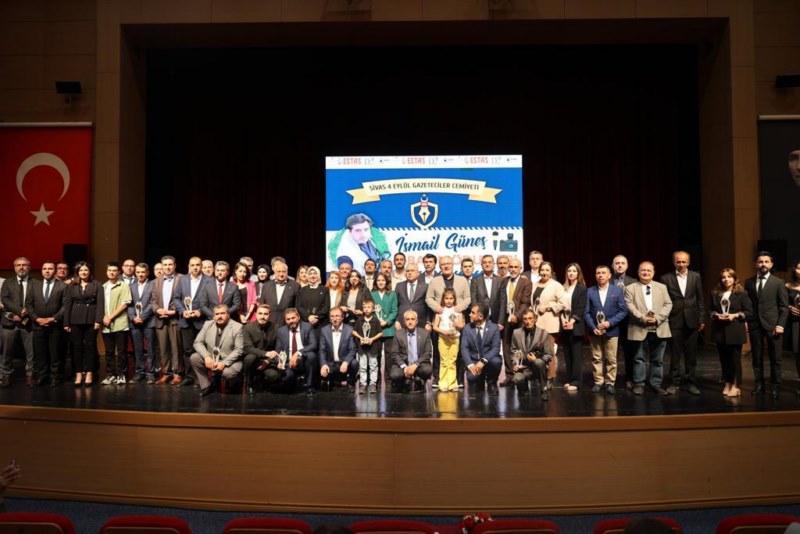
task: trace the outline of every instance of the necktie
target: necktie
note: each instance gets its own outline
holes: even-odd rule
[[[531,331],[527,331],[526,334],[525,347],[525,351],[526,353],[530,352],[531,348]]]
[[[763,287],[765,283],[765,277],[763,276],[759,276],[759,283],[757,291],[758,296],[760,297],[761,293],[762,293]]]
[[[508,300],[513,301],[514,292],[515,288],[515,281],[516,280],[512,279],[509,282]]]
[[[413,332],[409,332],[407,336],[408,342],[408,364],[412,365],[417,362],[418,358],[416,337]]]
[[[413,299],[415,291],[415,285],[416,284],[412,283],[408,285],[408,297],[409,301],[413,301]]]
[[[44,295],[45,303],[49,302],[51,287],[51,281],[47,279],[46,283],[46,287]]]
[[[223,291],[224,283],[220,282],[219,284],[218,291],[218,303],[221,304],[223,300]]]
[[[360,249],[367,257],[376,261],[378,260],[376,252],[377,252],[370,242],[365,242],[367,243],[362,243],[358,245]]]
[[[297,351],[297,332],[296,330],[292,330],[292,334],[291,345],[290,349],[292,355],[296,353]]]
[[[24,292],[24,290],[23,279],[18,279],[19,285],[19,290],[20,306],[24,306],[25,297]]]
[[[482,331],[482,327],[478,325],[477,329],[477,333],[479,344],[479,348],[482,349],[483,345]]]

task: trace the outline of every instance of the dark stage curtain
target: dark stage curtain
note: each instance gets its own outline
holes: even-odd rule
[[[592,277],[593,267],[622,252],[630,258],[632,274],[638,261],[651,258],[661,274],[670,268],[670,253],[678,247],[693,251],[693,268],[699,268],[701,243],[695,49],[689,46],[612,46],[604,47],[469,47],[305,48],[156,50],[148,52],[147,137],[147,256],[152,259],[169,252],[183,265],[191,254],[232,261],[247,253],[261,264],[274,255],[284,255],[291,265],[324,263],[324,156],[352,155],[455,154],[523,154],[525,250],[539,249],[555,264],[559,279],[567,262],[578,261]]]

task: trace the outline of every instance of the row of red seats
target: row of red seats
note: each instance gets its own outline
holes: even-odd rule
[[[58,514],[26,512],[8,512],[0,515],[0,534],[76,534],[76,528],[68,517]],[[191,528],[185,521],[177,517],[148,515],[129,515],[111,518],[101,527],[101,534],[131,534],[145,532],[149,534],[191,534]],[[789,524],[800,521],[798,517],[781,514],[734,515],[722,520],[717,527],[716,534],[783,534]],[[305,521],[285,518],[266,518],[255,517],[230,520],[224,528],[223,534],[312,534],[312,529]],[[387,519],[355,522],[348,526],[355,534],[459,534],[456,526],[436,526],[420,521]],[[531,519],[500,519],[477,524],[473,530],[473,534],[559,534],[558,524],[548,520]],[[626,518],[600,520],[594,527],[593,534],[621,534],[631,519]],[[682,526],[675,520],[660,517],[656,518],[667,525],[677,534],[684,532]]]

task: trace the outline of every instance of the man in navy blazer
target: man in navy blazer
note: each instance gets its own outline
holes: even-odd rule
[[[470,312],[470,323],[462,330],[460,350],[462,359],[467,370],[467,378],[469,386],[471,392],[483,391],[485,385],[490,395],[495,396],[499,395],[497,382],[502,365],[502,360],[500,355],[501,339],[497,325],[487,320],[489,313],[489,306],[483,302],[472,306]]]
[[[318,359],[317,350],[318,344],[314,328],[311,324],[301,321],[299,313],[296,308],[288,308],[284,313],[284,319],[285,325],[279,328],[277,336],[276,350],[278,353],[285,352],[288,358],[285,368],[284,383],[290,383],[304,374],[307,396],[315,396],[314,380],[318,367]]]
[[[614,394],[614,384],[616,379],[618,339],[620,334],[619,324],[629,315],[623,291],[619,286],[609,283],[611,276],[611,269],[607,266],[601,265],[596,268],[596,277],[597,285],[587,289],[587,302],[584,318],[586,327],[590,332],[590,344],[592,352],[592,360],[594,381],[593,392],[598,393],[604,389],[609,394]],[[606,371],[604,376],[603,369],[603,362],[606,366]]]
[[[330,384],[339,383],[346,378],[348,392],[353,393],[359,367],[358,361],[356,358],[357,348],[351,325],[343,324],[344,314],[340,307],[333,307],[328,314],[329,323],[320,330],[319,348],[320,376]]]
[[[187,275],[180,278],[173,296],[173,304],[179,318],[179,332],[184,352],[183,353],[184,369],[189,370],[191,366],[190,359],[194,351],[194,342],[205,321],[204,317],[200,309],[202,296],[207,285],[212,284],[212,279],[204,275],[201,270],[202,264],[201,258],[195,256],[189,259]],[[194,381],[192,373],[186,372],[182,381],[177,385],[181,387],[192,385]]]
[[[224,261],[217,261],[215,265],[214,279],[211,283],[207,283],[200,294],[200,301],[198,304],[201,312],[206,320],[213,320],[214,316],[213,310],[214,306],[221,304],[225,304],[228,308],[231,317],[236,317],[240,307],[241,299],[239,290],[235,283],[231,282],[229,279],[230,268],[228,263]],[[221,292],[223,299],[218,298]]]
[[[130,286],[132,299],[127,310],[135,358],[135,371],[133,382],[140,382],[146,378],[148,384],[155,384],[154,358],[155,346],[155,317],[151,301],[152,297],[153,282],[149,280],[149,266],[145,263],[140,263],[135,266],[134,274],[135,280]],[[147,352],[145,357],[145,345]]]

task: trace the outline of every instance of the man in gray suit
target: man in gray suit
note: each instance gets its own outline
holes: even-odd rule
[[[213,307],[213,319],[205,323],[195,339],[194,346],[195,352],[190,359],[198,383],[201,389],[200,396],[204,397],[214,392],[214,383],[207,377],[210,371],[215,377],[230,381],[236,379],[242,370],[243,344],[243,338],[242,327],[238,322],[230,320],[230,314],[227,306],[222,303]]]
[[[390,372],[390,377],[393,382],[393,391],[413,391],[420,392],[424,391],[424,382],[431,377],[432,371],[431,361],[433,352],[432,342],[428,331],[422,328],[418,328],[418,320],[417,313],[413,310],[408,310],[403,314],[404,328],[398,329],[392,348],[392,358],[394,362]]]
[[[30,261],[24,257],[19,257],[14,260],[13,266],[16,276],[6,281],[0,289],[0,302],[3,308],[0,324],[2,328],[2,340],[3,350],[0,359],[0,387],[8,387],[11,383],[13,352],[17,338],[22,341],[26,357],[26,371],[28,386],[34,385],[35,362],[30,319],[25,303],[30,283],[29,275],[30,267]]]
[[[427,284],[419,276],[419,270],[417,265],[413,263],[409,263],[405,268],[406,281],[400,283],[394,286],[397,297],[398,307],[398,317],[404,317],[405,311],[412,310],[416,312],[418,323],[422,324],[429,333],[431,329],[431,311],[426,304]],[[397,330],[403,328],[399,320],[394,324]]]
[[[672,305],[665,285],[653,280],[655,272],[652,262],[642,262],[639,266],[639,280],[625,287],[625,299],[628,310],[628,340],[639,344],[635,355],[633,373],[634,387],[633,392],[637,395],[643,395],[647,372],[646,351],[650,357],[650,385],[654,391],[660,395],[668,395],[667,391],[662,387],[663,375],[663,358],[667,340],[671,335],[668,321]]]
[[[67,286],[55,278],[55,263],[51,261],[44,261],[41,271],[43,280],[31,280],[29,284],[29,290],[26,296],[26,307],[29,311],[32,326],[33,344],[36,363],[37,384],[42,385],[49,381],[50,387],[55,387],[61,382],[62,378],[59,374],[66,355],[65,349],[63,324],[65,291]]]

